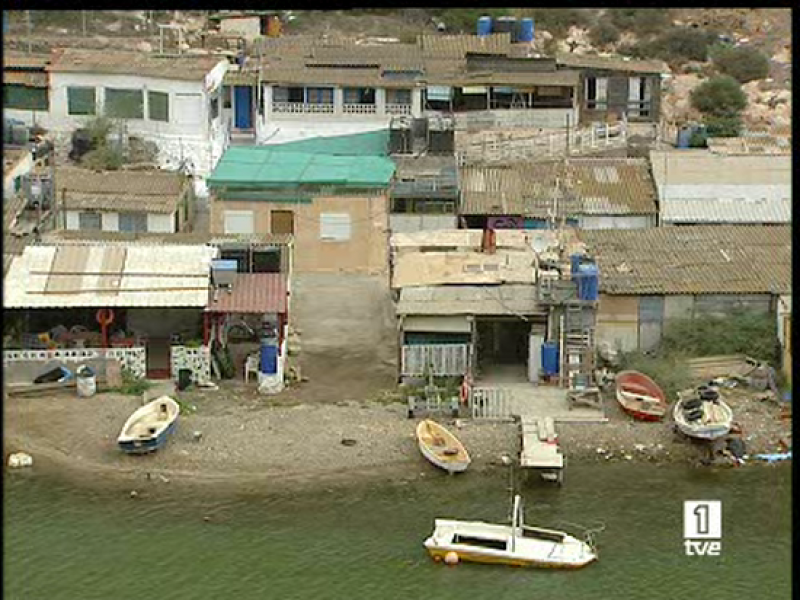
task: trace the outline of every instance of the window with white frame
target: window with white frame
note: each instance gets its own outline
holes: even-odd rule
[[[118,229],[122,232],[147,232],[147,214],[143,212],[120,212],[118,218]]]
[[[68,115],[96,115],[96,95],[94,87],[67,87],[68,111]]]
[[[224,213],[224,234],[254,234],[254,216],[253,211],[246,211],[226,210]]]
[[[78,225],[80,230],[102,230],[102,215],[98,212],[79,212],[79,221]]]
[[[650,80],[645,77],[629,77],[628,111],[630,116],[635,117],[647,117],[650,115],[651,89]]]
[[[351,219],[349,214],[345,213],[322,213],[320,216],[320,239],[323,241],[348,241],[351,237]]]
[[[586,109],[604,110],[607,109],[607,93],[608,77],[586,77]]]

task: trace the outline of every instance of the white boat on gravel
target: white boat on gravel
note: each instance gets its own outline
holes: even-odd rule
[[[673,409],[673,419],[678,430],[690,437],[705,440],[714,440],[729,433],[733,419],[733,411],[722,399],[718,391],[711,387],[703,386],[687,395],[680,397]]]
[[[180,409],[178,403],[168,396],[163,396],[146,404],[135,411],[126,421],[118,438],[118,445],[124,452],[134,454],[142,454],[152,452],[159,449],[166,443],[167,439],[175,430]]]
[[[425,547],[434,560],[452,563],[462,561],[551,568],[581,568],[598,559],[598,553],[589,540],[583,541],[562,531],[524,525],[522,498],[516,494],[514,501],[511,526],[505,525],[442,519],[436,519],[433,534],[424,541]]]

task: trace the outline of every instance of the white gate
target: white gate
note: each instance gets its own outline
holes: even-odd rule
[[[487,388],[473,387],[470,392],[470,401],[472,417],[477,419],[510,420],[515,413],[515,404],[513,395],[510,389],[502,388]]]

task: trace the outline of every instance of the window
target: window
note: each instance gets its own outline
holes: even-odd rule
[[[292,211],[278,210],[272,210],[270,214],[271,228],[271,233],[276,234],[294,234],[294,214]]]
[[[275,87],[273,90],[273,102],[281,102],[304,103],[305,88],[299,87]]]
[[[91,87],[67,87],[68,105],[68,115],[96,115],[96,97],[95,88]]]
[[[333,104],[333,88],[311,87],[306,89],[307,97],[307,103],[312,104]]]
[[[322,213],[320,216],[320,239],[324,241],[346,241],[350,239],[351,235],[351,224],[350,215],[346,213]]]
[[[106,88],[105,93],[105,112],[106,116],[114,118],[144,119],[144,102],[142,90]]]
[[[344,104],[375,104],[375,88],[344,88]]]
[[[49,97],[47,88],[38,88],[14,84],[3,84],[3,96],[4,108],[15,109],[49,111]]]
[[[142,212],[121,212],[119,215],[119,231],[124,232],[147,232],[147,214]]]
[[[101,230],[102,226],[102,215],[98,212],[81,212],[79,215],[79,230]]]
[[[224,234],[254,234],[254,220],[253,211],[242,211],[226,210],[224,213]]]
[[[645,77],[633,77],[629,78],[628,109],[629,115],[633,117],[646,117],[650,116],[651,87],[649,80]]]
[[[216,97],[211,97],[210,99],[209,110],[210,118],[213,122],[219,115],[219,99]]]
[[[387,103],[394,104],[398,104],[411,105],[411,89],[386,89],[387,99]]]
[[[603,110],[607,109],[607,88],[608,78],[587,77],[586,82],[586,108],[589,109]]]
[[[164,92],[148,91],[148,103],[149,119],[155,121],[169,122],[169,94]]]

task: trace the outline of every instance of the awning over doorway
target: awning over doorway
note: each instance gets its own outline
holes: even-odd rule
[[[403,321],[403,330],[406,332],[431,332],[454,333],[471,333],[471,323],[465,315],[419,316],[406,316]]]

